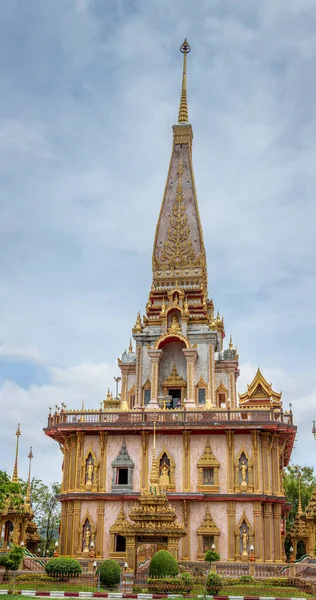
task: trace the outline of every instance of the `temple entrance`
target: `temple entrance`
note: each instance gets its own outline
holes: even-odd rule
[[[168,550],[168,538],[153,538],[152,540],[138,537],[136,543],[136,555],[135,574],[147,574],[149,566],[151,559],[156,552],[160,550]]]
[[[168,390],[168,394],[170,398],[169,402],[167,403],[166,408],[173,409],[177,408],[181,408],[181,389],[172,388]]]

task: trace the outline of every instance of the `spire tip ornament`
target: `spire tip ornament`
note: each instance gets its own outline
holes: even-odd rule
[[[21,434],[20,427],[20,423],[18,423],[18,425],[16,433],[16,453],[14,467],[12,478],[12,482],[14,483],[18,483],[18,458],[19,442],[19,438]]]
[[[184,54],[183,61],[183,67],[182,86],[180,102],[178,117],[178,123],[188,123],[188,115],[187,92],[187,87],[186,74],[187,76],[186,67],[186,58],[187,54],[191,51],[191,48],[185,37],[184,43],[180,47],[180,52]]]

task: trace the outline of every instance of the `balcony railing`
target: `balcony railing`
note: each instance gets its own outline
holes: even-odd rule
[[[178,410],[176,409],[149,411],[143,409],[139,410],[125,411],[81,410],[65,410],[57,411],[53,414],[49,414],[47,428],[58,426],[78,426],[88,424],[97,426],[102,425],[105,427],[129,427],[136,428],[139,426],[153,426],[154,421],[157,428],[169,426],[174,427],[201,425],[202,426],[214,426],[227,422],[241,426],[250,422],[254,424],[281,423],[279,424],[293,425],[293,416],[292,412],[286,412],[270,408],[272,409],[210,410],[205,410],[199,409],[192,411],[182,409]]]

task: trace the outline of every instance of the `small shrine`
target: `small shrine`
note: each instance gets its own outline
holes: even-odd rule
[[[32,447],[28,455],[29,463],[29,468],[26,495],[25,500],[22,496],[18,487],[18,462],[19,440],[21,433],[19,423],[16,433],[16,453],[13,473],[11,482],[17,485],[17,489],[16,493],[7,497],[0,513],[0,530],[1,534],[0,541],[0,551],[5,552],[13,545],[25,545],[29,551],[34,551],[37,544],[40,538],[37,532],[37,527],[33,519],[34,515],[31,505],[31,461],[33,458]]]
[[[119,535],[126,538],[126,559],[130,569],[136,574],[137,566],[135,558],[137,555],[137,547],[144,544],[148,545],[152,544],[165,546],[174,557],[178,560],[178,549],[180,539],[186,535],[186,531],[182,524],[178,522],[176,512],[174,508],[168,500],[167,496],[161,489],[159,485],[159,472],[156,458],[155,441],[155,436],[154,441],[149,489],[142,493],[139,499],[134,505],[129,515],[131,521],[127,521],[122,507],[119,514],[120,526]]]

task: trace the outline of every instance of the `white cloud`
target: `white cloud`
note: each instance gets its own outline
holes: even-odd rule
[[[50,365],[51,384],[23,390],[7,382],[2,390],[2,407],[9,407],[3,430],[15,431],[17,417],[21,414],[38,443],[41,438],[49,457],[52,445],[41,433],[48,405],[62,402],[79,405],[82,400],[96,406],[105,392],[115,358],[126,346],[137,310],[145,306],[150,285],[152,244],[170,156],[172,122],[176,119],[181,76],[181,56],[177,49],[186,34],[193,49],[188,60],[189,109],[195,135],[193,154],[197,189],[208,257],[210,294],[223,315],[228,330],[233,332],[243,363],[240,380],[245,384],[250,381],[258,365],[301,417],[297,449],[313,443],[309,421],[313,416],[315,313],[315,250],[316,135],[314,67],[316,60],[316,6],[314,0],[252,2],[167,1],[103,2],[57,0],[38,11],[38,2],[29,0],[21,12],[7,11],[5,3],[0,4],[0,37],[2,93],[0,99],[1,120],[0,243],[0,340],[1,354],[26,356]]]

